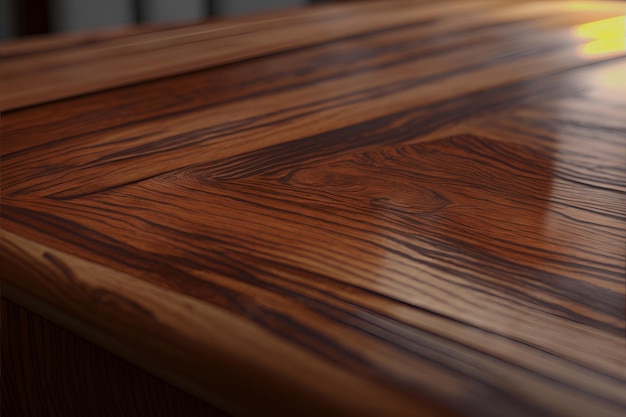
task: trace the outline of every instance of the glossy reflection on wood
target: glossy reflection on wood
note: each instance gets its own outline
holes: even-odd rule
[[[618,2],[442,2],[348,4],[280,16],[307,24],[301,29],[272,29],[272,19],[252,24],[269,37],[263,41],[283,52],[250,59],[246,52],[224,62],[208,57],[198,72],[194,63],[180,61],[180,75],[108,90],[108,86],[134,83],[122,75],[133,62],[117,56],[110,80],[98,84],[92,75],[66,84],[62,94],[24,92],[30,103],[14,101],[3,116],[2,160],[3,278],[12,297],[233,414],[537,416],[620,416],[625,412],[626,364],[624,337],[626,238],[626,62],[620,49],[591,53],[575,25],[621,15]],[[57,54],[38,52],[38,44],[14,45],[4,52],[43,65],[75,59],[77,69],[86,55],[108,56],[107,42],[136,48],[129,37],[103,37],[93,49],[69,39]],[[149,53],[162,58],[177,39],[155,31]],[[339,23],[347,27],[311,42],[297,41],[316,27],[320,30]],[[173,73],[156,70],[143,74],[149,80]],[[177,29],[186,35],[211,25]],[[285,47],[285,33],[300,33]]]

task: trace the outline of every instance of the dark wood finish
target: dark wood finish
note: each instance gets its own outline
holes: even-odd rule
[[[226,415],[194,397],[173,387],[167,383],[144,372],[110,353],[17,305],[2,298],[2,415],[17,417],[79,417],[90,416],[99,417],[138,416],[169,417],[226,417]]]
[[[616,2],[469,2],[440,1],[344,5],[281,17],[309,23],[290,27],[293,42],[284,48],[285,33],[266,20],[259,24],[268,46],[255,60],[233,48],[235,63],[109,90],[91,75],[67,87],[65,100],[10,111],[3,115],[2,166],[3,285],[8,296],[235,415],[294,415],[621,416],[626,410],[625,304],[626,210],[626,61],[619,31],[623,29],[623,6]],[[164,60],[168,53],[158,42],[177,43],[155,33],[154,56]],[[299,42],[316,31],[326,33],[324,42]],[[112,71],[112,80],[135,63],[115,58],[121,72]],[[68,55],[34,54],[33,63]],[[332,22],[343,22],[345,30],[326,34]],[[95,93],[81,96],[83,80]],[[146,79],[166,74],[147,70]],[[274,44],[283,53],[267,54]]]

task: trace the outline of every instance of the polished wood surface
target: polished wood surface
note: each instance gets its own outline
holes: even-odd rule
[[[167,417],[227,417],[227,415],[192,396],[146,373],[97,346],[81,338],[13,303],[2,298],[2,370],[1,387],[2,393],[1,410],[2,416],[21,417],[82,417],[86,416],[103,417],[136,416]]]
[[[7,86],[0,100],[0,111],[92,91],[185,72],[305,46],[388,28],[393,24],[414,23],[418,18],[427,18],[441,13],[444,8],[449,12],[463,12],[469,8],[461,3],[445,6],[434,4],[419,9],[403,7],[406,11],[402,13],[372,1],[357,8],[337,5],[293,11],[286,14],[273,14],[266,18],[246,18],[218,23],[136,34],[130,36],[88,38],[79,43],[56,41],[54,46],[37,42],[8,42],[0,51],[4,64],[0,69],[0,77],[7,81]],[[477,5],[470,6],[476,11]]]
[[[534,19],[538,22],[559,20],[563,5],[555,4],[529,7],[525,4],[502,7],[507,4],[501,0],[443,2],[430,0],[417,1],[361,3],[357,6],[340,4],[219,22],[209,25],[195,25],[155,31],[153,27],[119,30],[106,34],[81,36],[56,36],[28,41],[4,42],[0,47],[0,77],[3,81],[3,91],[0,100],[1,111],[143,81],[305,47],[319,45],[339,39],[358,39],[397,30],[405,26],[429,28],[431,33],[462,30],[465,26],[488,25],[495,21],[501,24],[514,23],[521,19]],[[623,12],[623,7],[617,2],[604,2],[600,8],[572,6],[564,22],[571,23],[573,18],[584,21]],[[115,36],[115,32],[121,32],[123,36]]]
[[[271,15],[260,22],[253,39],[267,33],[253,59],[231,43],[226,62],[207,53],[200,67],[183,60],[176,63],[178,76],[147,63],[142,84],[122,74],[135,70],[135,61],[108,54],[115,66],[83,74],[81,61],[89,52],[102,57],[109,43],[136,45],[131,35],[108,39],[92,49],[75,42],[56,52],[34,51],[6,64],[5,92],[33,83],[20,97],[8,95],[2,120],[2,252],[3,294],[235,415],[478,416],[622,416],[626,410],[625,288],[626,222],[626,62],[623,43],[624,13],[622,2],[550,2],[427,1],[350,4],[279,16],[306,23],[274,27]],[[77,78],[37,94],[38,72],[54,61]],[[154,31],[150,54],[165,62],[177,38]],[[211,33],[211,23],[178,30],[188,33]],[[17,71],[35,62],[31,75]],[[219,40],[200,37],[197,46]]]

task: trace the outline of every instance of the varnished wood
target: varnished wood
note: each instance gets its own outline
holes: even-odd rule
[[[155,417],[226,417],[226,415],[194,397],[173,387],[161,380],[151,376],[100,348],[13,303],[2,298],[2,415],[16,417],[81,417],[85,416],[104,417],[135,416],[147,415]]]
[[[248,22],[259,31],[248,35],[223,23],[215,27],[246,38],[268,33],[254,59],[235,46],[226,62],[209,54],[200,67],[183,60],[175,63],[181,75],[151,67],[137,80],[121,76],[136,63],[113,53],[135,37],[105,38],[91,49],[74,41],[54,53],[36,52],[20,55],[19,65],[74,61],[73,72],[88,54],[115,62],[109,81],[88,76],[42,96],[27,91],[2,117],[2,178],[3,280],[8,296],[235,415],[296,415],[621,416],[626,410],[625,302],[626,224],[626,62],[623,49],[597,47],[578,25],[623,16],[620,2],[423,2],[346,4]],[[197,33],[208,24],[187,28],[149,34],[151,56],[162,61],[181,38],[198,36],[197,48],[222,42]],[[17,71],[11,88],[39,81]],[[323,38],[302,42],[312,32],[324,32]],[[277,21],[294,23],[276,29]]]
[[[98,36],[85,38],[83,42],[59,41],[6,42],[0,46],[0,77],[3,81],[3,91],[0,97],[0,111],[8,110],[104,89],[215,66],[328,42],[344,38],[355,38],[374,32],[387,32],[395,27],[420,23],[431,23],[444,16],[456,16],[454,28],[469,21],[485,24],[497,19],[503,22],[519,19],[554,17],[563,7],[559,5],[529,8],[518,5],[502,10],[502,0],[469,1],[424,1],[396,2],[391,6],[374,2],[361,4],[359,7],[336,5],[270,15],[265,18],[243,18],[238,21],[230,21],[158,31],[133,32],[121,37]],[[609,16],[621,12],[620,4],[605,2],[602,7],[567,10],[570,23]]]
[[[378,383],[359,378],[323,360],[319,357],[283,341],[270,332],[214,306],[177,292],[169,291],[121,272],[63,253],[4,231],[2,243],[3,272],[9,279],[3,283],[3,292],[10,298],[46,315],[145,368],[208,401],[240,415],[345,415],[353,412],[363,416],[396,415],[413,415],[412,404],[416,399]],[[441,408],[424,399],[420,404],[420,412],[427,416],[448,415]],[[32,298],[30,285],[41,290],[36,299]],[[15,280],[19,276],[29,277],[27,282]]]

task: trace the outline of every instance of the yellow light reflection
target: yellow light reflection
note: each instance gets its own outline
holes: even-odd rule
[[[588,55],[596,56],[597,55],[619,55],[619,53],[626,52],[626,39],[601,39],[599,40],[595,40],[586,44],[582,46],[582,50],[583,54]]]
[[[618,17],[609,18],[583,24],[576,28],[576,32],[577,36],[583,39],[605,39],[622,38],[626,37],[626,16],[616,16]]]
[[[590,57],[597,58],[609,56],[618,56],[626,53],[626,16],[618,16],[612,18],[604,19],[587,23],[577,26],[574,30],[575,35],[580,38],[590,41],[578,48],[579,55],[584,58]]]

